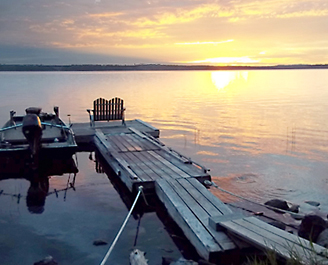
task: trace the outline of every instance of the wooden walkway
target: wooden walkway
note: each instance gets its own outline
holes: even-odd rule
[[[122,121],[95,121],[93,126],[91,128],[90,123],[74,123],[72,127],[75,134],[76,142],[80,145],[88,144],[92,144],[94,139],[95,133],[95,129],[100,129],[104,134],[110,133],[115,134],[124,133],[128,133],[130,132],[129,128],[133,128],[139,130],[137,131],[145,132],[155,138],[159,138],[159,130],[147,123],[139,119],[129,120],[125,121],[126,126],[122,126]]]
[[[132,192],[137,191],[139,184],[144,187],[145,192],[151,193],[155,193],[155,181],[159,179],[164,179],[169,180],[183,178],[195,178],[201,181],[209,180],[210,176],[206,169],[192,162],[185,157],[165,147],[166,146],[154,138],[133,128],[129,128],[129,133],[112,133],[104,134],[101,130],[97,129],[94,138],[95,145],[108,163],[130,190]]]
[[[208,221],[211,216],[228,214],[231,215],[232,211],[216,197],[212,194],[197,180],[193,178],[181,178],[179,179],[169,180],[161,179],[156,181],[156,193],[165,206],[172,219],[177,223],[191,243],[194,245],[200,256],[209,261],[215,261],[220,260],[220,254],[236,248],[235,244],[232,241],[223,231],[217,231],[210,226]]]
[[[146,194],[150,194],[157,195],[164,205],[171,217],[178,225],[201,257],[207,260],[218,260],[220,255],[227,251],[236,249],[235,245],[229,237],[223,231],[217,231],[208,225],[208,217],[233,213],[228,207],[206,189],[202,183],[203,181],[211,179],[207,169],[165,146],[165,145],[147,133],[142,132],[130,127],[121,132],[113,130],[104,132],[102,129],[95,129],[94,139],[94,143],[98,150],[117,175],[131,192],[135,193],[140,185],[142,185]]]
[[[108,164],[131,192],[135,194],[141,184],[144,188],[145,193],[157,195],[166,208],[171,217],[181,229],[202,258],[212,262],[222,262],[219,264],[227,264],[227,260],[221,257],[239,248],[235,244],[239,239],[261,249],[269,249],[274,251],[284,258],[289,258],[294,253],[303,260],[304,264],[309,264],[311,258],[319,261],[323,264],[328,264],[326,249],[270,225],[254,217],[246,217],[234,214],[231,209],[204,187],[203,182],[211,179],[207,169],[184,156],[172,150],[155,138],[159,136],[159,130],[138,120],[125,122],[129,125],[136,125],[136,127],[123,126],[115,123],[96,123],[94,127],[74,126],[78,129],[76,134],[78,143],[93,142],[100,153]]]
[[[285,259],[294,258],[304,264],[328,264],[328,251],[326,248],[310,242],[304,239],[268,224],[254,217],[242,217],[239,215],[233,215],[229,216],[224,216],[210,217],[210,225],[216,230],[221,231],[225,228],[234,235],[261,249],[273,251]]]

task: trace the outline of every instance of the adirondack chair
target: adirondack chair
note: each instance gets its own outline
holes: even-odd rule
[[[93,109],[87,109],[88,114],[89,112],[90,122],[90,126],[95,126],[95,121],[103,121],[118,120],[122,120],[122,125],[125,125],[125,121],[124,116],[125,108],[123,105],[124,101],[121,99],[117,97],[116,97],[109,100],[108,100],[101,98],[94,100],[93,105]]]

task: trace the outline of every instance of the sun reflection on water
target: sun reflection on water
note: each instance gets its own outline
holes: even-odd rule
[[[223,90],[231,84],[236,82],[237,81],[247,81],[248,77],[248,72],[246,71],[214,71],[216,72],[211,72],[211,79],[213,83],[217,88],[219,90]]]
[[[7,113],[14,108],[20,114],[19,108],[22,104],[21,113],[27,105],[37,105],[41,103],[45,106],[59,103],[62,117],[70,112],[73,124],[79,122],[88,122],[89,117],[85,110],[92,107],[92,101],[98,97],[110,98],[116,96],[124,99],[126,108],[126,119],[141,119],[160,129],[160,139],[167,145],[207,167],[211,169],[210,174],[222,187],[249,198],[265,200],[274,197],[284,197],[293,201],[315,199],[319,196],[319,201],[327,201],[327,191],[328,126],[326,121],[328,90],[326,86],[328,79],[327,70],[315,71],[305,70],[253,71],[179,71],[139,72],[73,73],[66,74],[44,73],[38,75],[23,73],[13,75],[1,74],[4,80],[1,84],[3,95],[0,106],[1,113]],[[238,176],[253,174],[260,177],[252,177],[253,182],[249,181],[241,182]],[[0,120],[3,124],[9,115],[1,115]],[[18,92],[25,101],[14,97]],[[28,97],[33,93],[37,93],[39,97]],[[22,90],[21,83],[26,84]]]

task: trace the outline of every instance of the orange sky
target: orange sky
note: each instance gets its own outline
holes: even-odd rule
[[[130,63],[167,63],[236,64],[261,65],[284,64],[307,64],[328,63],[328,2],[324,0],[210,0],[122,0],[118,1],[100,0],[72,0],[56,1],[48,0],[18,1],[2,0],[0,4],[0,63],[15,62],[24,62],[24,59],[39,56],[38,63],[43,57],[46,62],[74,53],[76,58],[87,55],[86,63],[97,63],[96,59],[92,62],[92,58],[103,58],[102,63],[124,63],[130,58]],[[14,48],[20,51],[15,53]]]

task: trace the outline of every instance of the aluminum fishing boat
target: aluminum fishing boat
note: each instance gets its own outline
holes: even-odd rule
[[[9,120],[0,131],[0,156],[17,153],[26,153],[34,159],[39,156],[48,155],[61,156],[68,157],[73,155],[77,151],[77,146],[74,135],[70,127],[66,126],[64,122],[59,117],[59,111],[58,107],[54,107],[54,113],[43,113],[41,108],[31,107],[26,109],[26,115],[18,116],[15,115],[15,111],[11,111]]]

